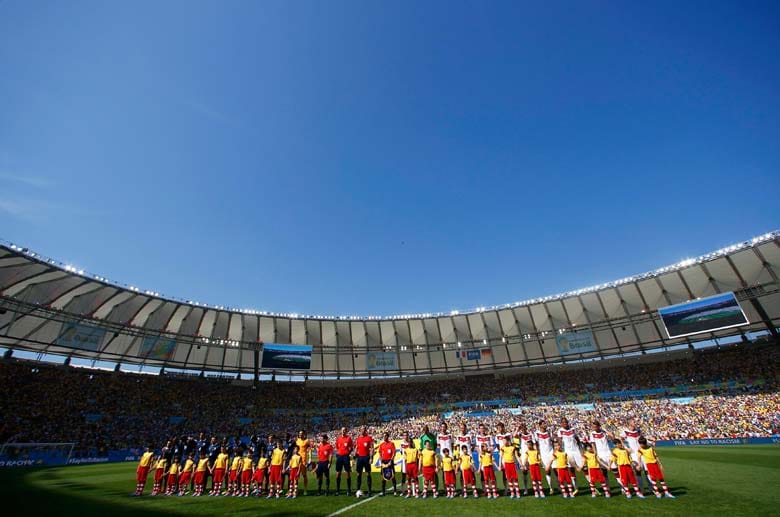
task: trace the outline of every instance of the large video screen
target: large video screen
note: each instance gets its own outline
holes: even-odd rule
[[[670,339],[699,333],[708,332],[743,325],[749,323],[742,309],[733,293],[729,292],[694,301],[662,308],[658,310]]]
[[[261,367],[266,369],[285,370],[306,370],[310,369],[311,363],[312,347],[305,345],[264,344],[262,358]]]

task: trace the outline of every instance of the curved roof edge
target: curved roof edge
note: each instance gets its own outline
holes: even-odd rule
[[[255,315],[300,319],[355,321],[373,321],[430,318],[479,313],[496,310],[508,309],[567,298],[601,290],[657,276],[728,255],[740,250],[752,247],[780,238],[780,230],[775,230],[729,246],[692,258],[688,258],[676,263],[643,273],[600,284],[556,294],[510,303],[478,307],[467,310],[454,310],[442,312],[399,314],[382,316],[374,315],[361,316],[357,315],[314,315],[299,313],[285,313],[252,309],[244,309],[221,305],[213,305],[162,294],[152,290],[145,290],[129,284],[112,280],[43,255],[22,246],[0,238],[0,245],[13,251],[24,255],[30,259],[81,277],[121,289],[159,299],[209,309]]]

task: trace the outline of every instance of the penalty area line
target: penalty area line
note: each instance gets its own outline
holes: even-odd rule
[[[348,511],[356,507],[371,501],[377,498],[380,494],[377,494],[369,498],[357,502],[338,510],[328,515],[327,517],[333,517]]]

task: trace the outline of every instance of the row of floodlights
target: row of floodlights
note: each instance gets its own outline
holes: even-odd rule
[[[543,303],[602,290],[642,280],[685,268],[695,264],[709,261],[780,237],[780,230],[776,230],[730,246],[725,247],[695,258],[687,258],[677,263],[644,273],[601,284],[553,295],[525,300],[512,303],[487,307],[483,306],[467,311],[453,310],[449,312],[427,313],[414,313],[385,316],[368,316],[304,315],[296,313],[282,313],[251,309],[239,309],[221,305],[210,305],[196,301],[164,296],[156,291],[148,290],[142,291],[146,295],[210,309],[232,311],[250,315],[257,315],[295,319],[308,319],[354,321],[370,321],[404,319],[419,319],[475,313],[482,313],[489,310],[498,310]],[[5,241],[0,241],[8,244],[11,249],[43,262],[60,267],[66,271],[77,275],[90,277],[98,281],[125,288],[140,294],[140,289],[134,286],[109,280],[102,276],[85,274],[84,270],[40,255],[25,248]]]
[[[225,346],[238,347],[240,346],[241,342],[237,340],[221,339],[215,339],[203,337],[198,338],[198,343],[205,344],[209,344]]]

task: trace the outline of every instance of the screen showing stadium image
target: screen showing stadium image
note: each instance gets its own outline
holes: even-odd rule
[[[263,344],[263,349],[261,367],[266,369],[285,370],[306,370],[310,369],[311,364],[312,346],[303,345]]]
[[[665,307],[658,310],[669,337],[674,338],[700,333],[707,332],[743,325],[749,323],[747,318],[733,293],[729,292],[686,303]]]

